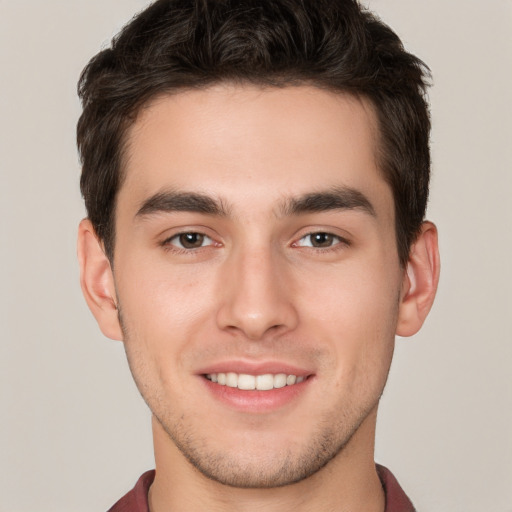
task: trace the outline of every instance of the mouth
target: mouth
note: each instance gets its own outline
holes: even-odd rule
[[[302,383],[307,377],[290,374],[281,373],[273,374],[269,373],[258,375],[230,372],[224,373],[210,373],[204,375],[206,379],[218,385],[248,391],[254,390],[257,391],[268,391],[296,385]]]
[[[253,415],[273,413],[280,411],[288,411],[304,397],[310,396],[311,383],[315,380],[315,374],[305,369],[301,369],[282,362],[269,362],[254,364],[240,361],[218,363],[217,367],[204,368],[199,375],[213,397],[232,410]]]

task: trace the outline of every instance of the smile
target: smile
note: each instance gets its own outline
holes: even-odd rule
[[[295,385],[304,381],[304,377],[290,374],[278,373],[280,374],[268,374],[258,375],[240,374],[232,372],[226,373],[214,373],[206,374],[205,377],[212,382],[220,385],[243,390],[251,390],[266,391]]]

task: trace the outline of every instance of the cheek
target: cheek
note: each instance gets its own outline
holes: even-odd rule
[[[161,383],[173,378],[179,368],[189,368],[187,356],[193,344],[191,340],[205,339],[199,333],[214,316],[212,312],[213,304],[212,298],[213,294],[209,279],[191,265],[176,269],[157,262],[139,261],[135,258],[130,262],[125,262],[116,269],[116,285],[122,316],[126,351],[134,374],[158,375]]]
[[[309,274],[302,274],[300,281],[306,284],[297,286],[295,293],[300,295],[304,310],[312,312],[311,316],[318,319],[321,323],[338,325],[340,329],[344,330],[351,327],[362,332],[373,331],[396,321],[399,293],[401,282],[399,272],[390,272],[391,265],[377,261],[373,262],[357,261],[353,260],[345,265],[333,266],[320,272],[314,271]]]
[[[185,396],[186,388],[178,376],[184,373],[188,374],[190,369],[190,359],[188,355],[194,343],[190,340],[205,339],[197,333],[204,328],[205,321],[211,314],[211,295],[203,284],[204,276],[191,272],[192,266],[182,270],[170,272],[168,266],[142,262],[134,261],[117,268],[116,285],[124,335],[124,345],[131,372],[142,395],[154,411],[159,411],[159,404],[165,403],[164,389],[172,389],[179,395]]]
[[[144,331],[151,326],[168,329],[169,334],[191,323],[205,311],[211,293],[208,276],[194,265],[171,266],[160,260],[150,261],[146,258],[140,258],[141,262],[134,258],[133,262],[127,262],[116,277],[117,290],[127,316],[144,326]]]
[[[381,375],[387,374],[393,350],[398,310],[398,302],[400,281],[398,272],[394,275],[390,275],[389,266],[373,262],[374,264],[355,264],[341,268],[336,268],[325,274],[320,282],[317,277],[315,288],[303,294],[302,316],[309,325],[311,330],[329,342],[332,355],[332,365],[343,373],[338,377],[344,380],[357,380],[356,374]]]

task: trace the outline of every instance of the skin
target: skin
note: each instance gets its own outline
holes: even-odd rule
[[[79,233],[79,256],[84,294],[104,334],[123,341],[134,380],[152,411],[157,474],[149,496],[152,511],[177,510],[318,510],[383,511],[384,499],[373,461],[376,412],[392,359],[395,335],[410,336],[420,328],[433,302],[439,271],[436,227],[425,222],[405,269],[400,266],[396,247],[393,197],[377,166],[378,131],[372,106],[362,100],[305,86],[279,89],[262,89],[250,86],[221,85],[154,99],[141,113],[129,133],[124,171],[126,175],[117,200],[115,257],[112,268],[88,219],[82,222]],[[308,377],[292,398],[262,406],[243,394],[234,401],[223,401],[203,375],[212,369],[238,366],[253,368],[287,365]],[[328,205],[313,198],[314,208],[304,207],[310,194],[322,194]],[[342,196],[342,201],[332,202],[332,195]]]

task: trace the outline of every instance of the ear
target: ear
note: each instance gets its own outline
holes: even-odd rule
[[[79,225],[77,247],[78,258],[80,270],[80,282],[83,294],[87,303],[99,326],[104,335],[112,339],[119,340],[123,339],[122,331],[119,320],[117,306],[117,300],[112,269],[109,260],[103,251],[103,245],[97,236],[89,219],[83,219]]]
[[[424,322],[430,310],[434,300],[438,285],[440,269],[437,229],[433,223],[424,221],[419,235],[411,248],[406,269],[404,273],[396,334],[400,336],[411,336],[419,330]]]

